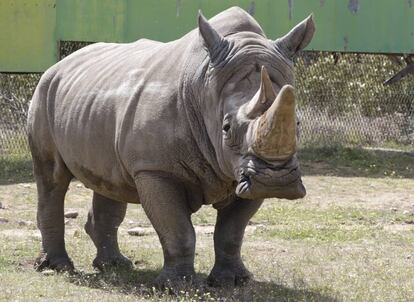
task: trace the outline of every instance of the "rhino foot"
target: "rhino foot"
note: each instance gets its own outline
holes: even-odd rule
[[[108,270],[115,269],[133,269],[133,263],[127,258],[122,255],[118,255],[118,256],[110,258],[96,257],[93,262],[93,267],[103,272]]]
[[[159,288],[179,288],[184,287],[189,285],[187,284],[192,284],[195,279],[195,272],[193,268],[184,269],[170,268],[164,268],[155,280],[155,285]]]
[[[246,284],[253,279],[253,274],[248,271],[243,265],[231,266],[217,266],[215,265],[207,279],[208,286],[219,287],[226,287],[241,286]]]
[[[48,269],[50,269],[54,270],[58,272],[72,272],[74,271],[74,267],[73,263],[69,257],[67,256],[61,256],[49,258],[46,253],[41,253],[38,258],[36,258],[34,265],[35,270],[40,272],[41,271]]]

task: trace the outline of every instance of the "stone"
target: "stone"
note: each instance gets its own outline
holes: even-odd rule
[[[5,218],[0,218],[0,224],[5,224],[9,222],[9,220]]]
[[[142,236],[149,235],[155,232],[153,229],[149,228],[137,227],[133,227],[135,228],[132,228],[127,231],[129,235],[134,236]]]
[[[29,226],[33,225],[33,222],[29,221],[26,221],[20,220],[18,223],[19,226]]]
[[[79,213],[76,211],[67,211],[64,215],[65,219],[66,218],[74,219],[77,218]]]
[[[48,269],[48,270],[41,271],[43,272],[41,273],[45,276],[50,276],[55,274],[55,271],[53,270]]]

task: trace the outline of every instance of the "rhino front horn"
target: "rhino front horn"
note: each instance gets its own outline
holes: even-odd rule
[[[255,123],[254,136],[252,147],[253,150],[256,154],[264,159],[271,160],[285,160],[291,157],[296,151],[296,120],[295,107],[296,109],[294,87],[285,84],[277,96],[276,99],[267,111],[258,118]]]

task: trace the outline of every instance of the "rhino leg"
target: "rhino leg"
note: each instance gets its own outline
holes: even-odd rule
[[[125,216],[127,207],[127,203],[116,201],[105,197],[95,192],[94,191],[92,206],[88,214],[88,219],[85,225],[85,231],[91,238],[97,249],[97,255],[93,262],[93,266],[101,270],[105,270],[106,268],[119,267],[131,268],[133,266],[131,261],[121,254],[119,249],[117,236],[118,234],[118,228]]]
[[[218,210],[217,218],[214,235],[215,259],[215,264],[208,278],[208,283],[213,286],[231,286],[243,284],[253,278],[252,274],[247,270],[242,261],[241,256],[241,248],[245,229],[249,221],[261,205],[263,201],[247,200],[237,199],[224,208]]]
[[[156,283],[160,286],[167,286],[183,280],[191,281],[195,274],[194,267],[195,241],[195,232],[191,220],[191,211],[187,204],[186,192],[181,184],[169,178],[149,173],[141,173],[136,181],[140,201],[146,214],[150,220],[158,235],[163,249],[164,257],[164,265],[162,271],[156,279]]]
[[[36,181],[38,193],[37,223],[41,233],[42,239],[42,249],[39,256],[35,262],[35,268],[39,271],[49,268],[59,271],[70,271],[74,269],[73,264],[68,255],[65,248],[64,231],[64,198],[71,179],[73,177],[60,157],[57,153],[49,154],[46,159],[35,150],[37,150],[31,142],[31,148],[33,160],[34,174]]]

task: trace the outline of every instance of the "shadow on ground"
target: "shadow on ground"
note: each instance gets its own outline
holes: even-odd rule
[[[191,284],[185,283],[180,284],[169,290],[162,290],[156,289],[153,281],[160,272],[156,270],[142,270],[131,269],[127,270],[114,270],[110,272],[100,273],[87,273],[79,272],[68,277],[71,283],[81,286],[108,291],[116,291],[122,294],[129,295],[133,295],[141,298],[159,300],[166,300],[170,301],[173,298],[189,300],[193,296],[195,300],[206,301],[286,301],[319,301],[332,302],[337,301],[337,299],[306,288],[303,283],[294,288],[287,287],[279,284],[270,282],[252,281],[245,285],[232,288],[217,288],[209,287],[205,281],[207,277],[205,274],[197,274],[196,281]]]

